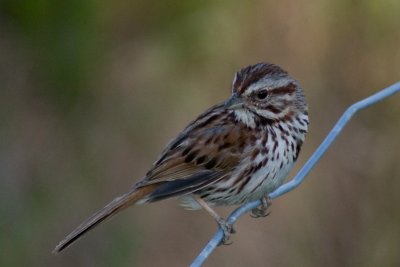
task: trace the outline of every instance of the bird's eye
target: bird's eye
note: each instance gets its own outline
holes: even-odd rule
[[[267,90],[263,90],[257,93],[257,98],[260,99],[264,99],[266,98],[268,94]]]

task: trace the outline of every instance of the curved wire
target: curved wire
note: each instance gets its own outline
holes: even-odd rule
[[[400,81],[350,106],[343,114],[324,140],[292,180],[284,184],[268,195],[273,199],[291,191],[300,185],[308,174],[320,159],[355,113],[376,103],[400,91]],[[190,266],[193,267],[199,267],[206,261],[209,256],[220,243],[223,237],[223,231],[219,228],[218,230],[200,253],[195,259]],[[227,219],[227,222],[234,224],[238,220],[240,216],[261,205],[261,201],[257,200],[249,203],[244,204],[231,213]]]

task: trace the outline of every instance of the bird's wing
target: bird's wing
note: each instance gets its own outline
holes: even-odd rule
[[[193,192],[226,177],[230,175],[239,162],[241,153],[240,145],[244,142],[241,132],[241,128],[236,126],[234,120],[230,119],[229,114],[214,109],[208,111],[195,120],[195,122],[191,124],[175,139],[169,144],[147,174],[145,178],[136,184],[137,188],[153,184],[159,184],[158,188],[149,196],[148,201],[154,201],[163,199],[169,197]]]

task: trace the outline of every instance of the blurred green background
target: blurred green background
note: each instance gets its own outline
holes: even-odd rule
[[[51,255],[51,250],[64,236],[90,214],[124,191],[143,175],[166,143],[173,137],[197,114],[228,96],[233,75],[240,68],[263,60],[279,64],[299,80],[305,89],[310,108],[310,131],[297,168],[308,158],[348,105],[400,80],[400,0],[251,1],[99,1],[1,0],[0,8],[0,266],[187,266],[215,231],[217,225],[202,211],[194,212],[182,210],[175,200],[131,208],[89,234],[59,256]],[[205,266],[400,266],[400,193],[400,96],[395,96],[357,115],[301,187],[274,202],[271,216],[257,221],[246,216],[238,223],[232,246],[218,248]],[[220,209],[226,215],[232,209]]]

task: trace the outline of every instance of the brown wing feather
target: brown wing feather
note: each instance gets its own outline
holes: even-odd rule
[[[68,246],[84,234],[115,214],[133,204],[139,202],[151,202],[171,197],[194,192],[230,175],[239,162],[247,141],[243,133],[244,125],[235,121],[234,116],[220,104],[208,110],[187,126],[185,130],[166,147],[145,178],[140,181],[127,193],[117,198],[83,223],[69,235],[55,248],[54,252],[59,252]]]
[[[188,125],[182,133],[168,145],[159,158],[154,164],[144,179],[137,184],[138,188],[144,186],[151,184],[168,182],[180,180],[193,179],[198,173],[202,173],[207,170],[209,175],[205,175],[199,186],[203,187],[216,181],[228,175],[238,163],[240,159],[240,151],[232,148],[231,144],[240,140],[240,127],[236,126],[233,118],[228,111],[224,109],[222,105],[217,105],[199,116],[195,121]],[[194,191],[199,188],[192,187],[190,191]],[[181,191],[187,193],[184,187]]]

